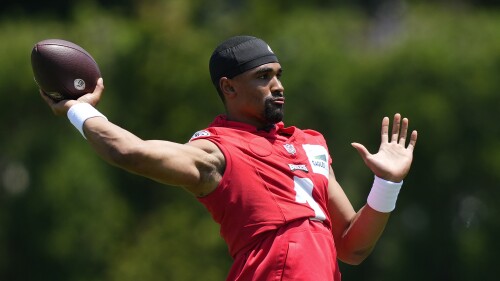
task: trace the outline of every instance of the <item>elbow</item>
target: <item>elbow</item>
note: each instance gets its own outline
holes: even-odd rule
[[[374,248],[370,248],[368,249],[364,249],[353,251],[349,253],[340,253],[339,251],[338,255],[339,259],[343,262],[350,265],[360,265],[371,253],[373,249]]]
[[[365,257],[351,256],[353,257],[343,258],[339,258],[341,261],[347,264],[352,265],[359,265],[367,258]]]

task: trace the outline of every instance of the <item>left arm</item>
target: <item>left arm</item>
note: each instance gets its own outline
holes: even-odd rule
[[[390,216],[390,212],[377,211],[367,203],[356,213],[335,177],[334,172],[330,169],[328,192],[329,196],[328,209],[333,221],[333,232],[339,259],[350,264],[359,264],[371,253],[382,233]],[[412,132],[408,146],[405,145],[408,127],[408,119],[402,119],[397,113],[394,118],[394,122],[390,139],[389,138],[389,120],[386,116],[382,121],[381,142],[379,150],[376,154],[370,154],[363,145],[356,143],[352,144],[358,151],[366,164],[377,177],[393,182],[401,182],[409,171],[417,138],[417,131]]]
[[[383,231],[391,213],[384,213],[375,211],[367,203],[356,213],[344,192],[336,180],[332,170],[330,170],[329,189],[329,199],[328,210],[333,221],[332,232],[333,233],[339,259],[346,263],[355,265],[359,264],[371,253]]]

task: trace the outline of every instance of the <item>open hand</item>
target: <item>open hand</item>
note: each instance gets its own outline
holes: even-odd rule
[[[357,149],[366,164],[377,177],[394,182],[401,182],[407,175],[411,166],[413,154],[417,139],[417,131],[412,131],[408,145],[406,145],[408,126],[409,122],[407,118],[402,119],[399,113],[394,116],[391,135],[389,135],[389,124],[390,122],[388,117],[384,117],[382,121],[381,138],[381,144],[379,150],[376,154],[372,154],[361,144],[352,142],[352,146]]]

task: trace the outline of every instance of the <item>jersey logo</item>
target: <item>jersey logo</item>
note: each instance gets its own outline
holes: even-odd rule
[[[209,132],[205,130],[201,130],[199,131],[198,131],[192,136],[190,140],[191,140],[201,137],[207,137],[211,135],[210,132]]]
[[[328,153],[325,147],[320,145],[316,145],[304,144],[303,147],[305,151],[309,161],[312,168],[312,172],[317,173],[323,175],[328,178],[329,172],[328,157]]]
[[[292,164],[288,164],[289,167],[291,171],[300,170],[306,172],[306,173],[309,172],[309,171],[306,165],[302,164],[298,165]]]
[[[296,150],[294,146],[292,145],[294,144],[285,144],[283,145],[286,150],[289,154],[294,155],[296,152]]]
[[[314,156],[314,159],[317,160],[326,162],[327,161],[326,156],[325,154],[320,154],[322,155],[318,155]]]

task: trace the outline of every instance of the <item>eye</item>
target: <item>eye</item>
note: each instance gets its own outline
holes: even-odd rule
[[[257,77],[259,79],[265,80],[269,79],[269,74],[265,73],[266,74],[263,74]]]

